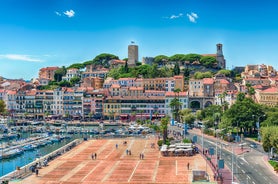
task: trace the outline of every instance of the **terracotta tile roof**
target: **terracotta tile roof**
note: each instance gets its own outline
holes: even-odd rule
[[[40,71],[54,70],[56,70],[60,68],[58,67],[47,67],[45,68],[41,68]]]
[[[143,92],[144,88],[142,87],[129,87],[129,90],[142,90]]]
[[[120,85],[118,84],[112,84],[111,88],[120,88]]]
[[[229,84],[230,82],[229,81],[225,79],[221,79],[220,82],[222,84]]]
[[[278,92],[278,88],[276,87],[271,87],[267,89],[260,91],[263,93],[277,93]]]
[[[7,93],[9,95],[13,95],[17,94],[16,91],[12,90],[8,90]]]
[[[263,88],[262,85],[256,85],[251,87],[255,88],[253,89],[262,89]]]
[[[180,75],[178,76],[174,76],[175,79],[182,79],[184,77]]]
[[[211,78],[204,78],[203,80],[203,84],[213,84],[214,82],[215,81]]]
[[[27,91],[26,94],[26,96],[35,96],[36,94],[36,90],[30,90],[32,91]]]
[[[187,92],[181,92],[177,93],[173,92],[167,92],[166,91],[165,96],[169,97],[172,96],[172,97],[177,96],[183,97],[187,96]]]

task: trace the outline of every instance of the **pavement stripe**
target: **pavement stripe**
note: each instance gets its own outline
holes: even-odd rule
[[[178,175],[178,163],[176,159],[175,163],[176,167],[176,175]]]
[[[98,167],[100,164],[101,166],[102,161],[100,161],[100,163],[95,166],[82,180],[80,181],[84,181],[87,177],[91,175],[91,173],[95,171]]]
[[[153,176],[152,181],[155,182],[158,170],[159,165],[159,161],[156,161],[156,163]]]
[[[134,174],[137,168],[141,161],[142,160],[138,161],[131,175],[128,180],[129,183]]]
[[[104,178],[103,177],[102,182],[105,182],[111,175],[118,166],[120,162],[121,161],[117,161],[111,169],[108,174],[106,174]]]
[[[82,163],[78,165],[73,169],[61,178],[60,181],[66,181],[75,174],[87,164],[84,163]]]

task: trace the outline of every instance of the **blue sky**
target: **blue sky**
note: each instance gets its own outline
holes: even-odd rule
[[[109,53],[117,55],[122,59],[127,57],[127,46],[132,41],[139,45],[139,55],[140,59],[145,56],[154,56],[162,54],[170,56],[179,53],[185,54],[190,53],[216,53],[216,43],[222,43],[228,69],[234,66],[243,66],[247,64],[263,64],[272,65],[278,70],[278,33],[278,16],[277,11],[278,1],[274,0],[116,0],[0,0],[0,76],[8,78],[23,78],[27,80],[38,76],[39,68],[50,66],[68,66],[73,63],[82,62],[92,59],[100,53]]]

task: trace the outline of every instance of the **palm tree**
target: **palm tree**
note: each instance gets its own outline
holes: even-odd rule
[[[172,115],[175,121],[179,120],[179,107],[183,104],[179,101],[180,100],[175,97],[172,101],[171,99],[170,106],[172,110]]]
[[[160,129],[163,135],[163,143],[165,144],[168,137],[168,123],[170,122],[170,118],[167,116],[163,118],[162,117],[161,122]]]

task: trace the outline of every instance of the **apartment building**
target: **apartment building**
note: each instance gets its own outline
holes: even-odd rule
[[[260,89],[262,90],[257,89],[255,94],[257,102],[261,104],[268,105],[266,106],[274,107],[278,105],[278,90],[277,86],[273,87],[270,87],[266,89]]]
[[[119,119],[124,120],[135,121],[136,118],[149,119],[160,118],[164,116],[165,114],[165,97],[163,96],[124,96],[126,97],[120,96],[108,96],[104,101],[103,111],[103,115],[106,117],[111,117],[111,113],[115,118],[121,118]]]
[[[76,77],[81,77],[81,74],[79,69],[73,68],[69,68],[71,69],[67,69],[67,71],[66,75],[62,77],[62,80],[69,81],[73,78]]]
[[[59,69],[59,67],[47,67],[45,68],[41,68],[39,71],[39,79],[49,79],[50,81],[54,80],[54,77],[55,71]]]

